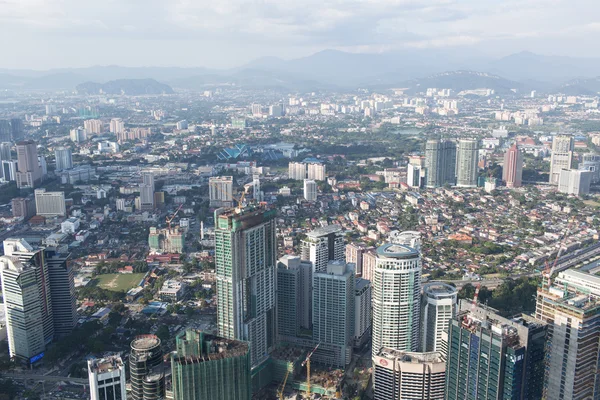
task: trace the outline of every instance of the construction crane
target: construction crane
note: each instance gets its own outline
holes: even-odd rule
[[[320,343],[315,346],[315,347],[307,356],[303,363],[300,365],[305,366],[306,364],[307,374],[307,383],[306,381],[307,388],[306,393],[307,391],[307,397],[310,398],[311,394],[311,379],[310,381],[311,375],[310,368],[311,358],[314,353],[320,345]]]
[[[559,259],[562,254],[564,248],[564,244],[566,241],[575,222],[571,220],[571,222],[567,227],[567,229],[559,245],[559,249],[553,263],[551,267],[546,260],[545,262],[545,267],[544,274],[547,279],[547,286],[550,287],[551,282],[550,282],[552,274],[555,272],[556,266]]]
[[[168,227],[168,231],[170,234],[171,230],[171,223],[174,219],[183,206],[183,204],[181,204],[177,209],[173,215],[169,218],[169,216],[166,217],[166,222]]]
[[[290,372],[289,369],[286,372],[286,374],[282,384],[281,384],[279,389],[278,390],[278,396],[279,400],[284,400],[284,392],[288,377]]]
[[[238,205],[235,210],[237,214],[240,214],[242,211],[244,207],[243,203],[246,195],[247,195],[249,188],[249,186],[244,186],[244,190],[239,200],[238,201]]]
[[[472,313],[474,311],[476,306],[477,306],[479,291],[480,291],[481,283],[478,283],[476,287],[475,293],[473,299],[471,310]]]

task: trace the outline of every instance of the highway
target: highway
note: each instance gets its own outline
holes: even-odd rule
[[[588,259],[600,254],[600,243],[598,243],[583,249],[578,250],[572,253],[567,254],[559,258],[553,271],[554,272],[559,272],[563,271],[580,263]]]
[[[58,382],[68,382],[73,384],[88,385],[89,383],[88,379],[78,378],[72,378],[63,376],[49,375],[39,375],[23,373],[2,373],[0,376],[17,380],[31,380],[35,381]]]

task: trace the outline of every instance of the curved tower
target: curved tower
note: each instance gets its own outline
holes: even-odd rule
[[[447,334],[451,319],[455,317],[457,304],[457,289],[450,285],[440,282],[432,282],[423,286],[421,321],[421,332],[422,346],[421,350],[424,352],[437,351],[442,353],[445,359],[447,353],[447,337],[443,338]]]

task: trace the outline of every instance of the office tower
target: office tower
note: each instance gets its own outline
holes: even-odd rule
[[[141,210],[152,210],[155,208],[154,195],[155,190],[154,175],[151,173],[142,173],[142,182],[140,185],[140,206]]]
[[[358,277],[363,277],[363,255],[368,251],[374,249],[374,247],[370,247],[363,243],[348,243],[345,248],[345,258],[346,262],[355,264],[355,270]]]
[[[325,272],[328,262],[333,260],[344,261],[345,257],[344,236],[340,225],[333,224],[312,231],[307,233],[305,238],[301,243],[301,256],[302,260],[310,261],[313,266],[313,271],[320,272]]]
[[[319,181],[325,181],[326,177],[326,168],[325,164],[319,163],[311,163],[307,164],[307,178],[312,180]]]
[[[373,327],[372,351],[375,356],[381,348],[390,348],[403,351],[417,351],[420,345],[419,336],[420,297],[421,293],[421,258],[419,252],[409,247],[397,244],[388,244],[379,247],[376,252],[376,264],[372,279]]]
[[[13,198],[11,202],[12,206],[12,212],[14,217],[19,217],[24,219],[25,221],[35,215],[35,203],[32,198],[25,198],[19,197],[17,198]]]
[[[76,143],[80,143],[84,142],[88,139],[87,135],[87,131],[82,127],[78,127],[70,130],[70,140]]]
[[[302,329],[309,330],[311,326],[312,302],[311,292],[312,284],[312,264],[308,261],[304,261],[298,256],[285,255],[277,262],[277,327],[278,335],[294,337],[299,335]]]
[[[118,134],[122,134],[125,130],[125,126],[123,120],[120,118],[112,118],[110,122],[109,131],[118,135]]]
[[[17,186],[20,188],[34,188],[42,182],[42,171],[39,164],[36,143],[32,141],[22,141],[16,143],[18,163],[18,171],[16,175]]]
[[[3,142],[1,143],[0,144],[0,160],[3,161],[9,161],[12,159],[11,154],[11,143],[9,142]]]
[[[233,209],[219,209],[215,211],[215,250],[217,309],[217,324],[219,335],[229,339],[241,340],[250,342],[251,362],[253,368],[265,361],[276,342],[276,311],[275,307],[276,267],[276,244],[275,211],[262,208]]]
[[[251,112],[253,116],[262,116],[262,105],[260,104],[255,103],[251,105]]]
[[[41,155],[39,155],[38,158],[38,162],[40,169],[41,167],[42,174],[42,178],[44,178],[47,174],[47,163],[45,157]]]
[[[546,374],[544,388],[544,398],[549,400],[570,399],[596,399],[599,393],[599,385],[597,372],[600,367],[598,356],[600,349],[600,301],[600,278],[580,271],[567,270],[563,272],[548,286],[544,280],[542,288],[538,288],[535,316],[548,324],[548,339],[546,359]]]
[[[374,400],[403,400],[407,399],[432,400],[444,400],[446,365],[440,352],[428,352],[418,353],[401,351],[389,348],[382,348],[373,359],[374,363],[373,380]]]
[[[522,179],[523,157],[522,153],[519,151],[518,146],[515,144],[509,148],[505,154],[504,158],[503,169],[503,174],[502,179],[506,184],[507,188],[516,188],[522,186]]]
[[[445,140],[427,140],[425,150],[425,162],[426,174],[425,185],[429,188],[433,188],[443,186],[447,184],[454,185],[456,181],[455,173],[456,163],[456,143]]]
[[[46,192],[46,189],[36,189],[34,192],[35,196],[36,210],[37,215],[52,217],[57,216],[66,216],[66,210],[64,192]]]
[[[103,124],[101,120],[95,119],[89,119],[84,121],[84,128],[88,135],[101,134],[103,131]]]
[[[420,167],[409,163],[407,167],[407,186],[412,187],[418,188],[422,187],[424,182],[424,178],[426,177],[425,168]]]
[[[354,319],[355,323],[354,330],[354,347],[358,348],[360,347],[370,340],[371,324],[371,303],[372,301],[371,282],[365,279],[360,278],[356,278],[355,287],[355,310]]]
[[[17,177],[18,170],[17,161],[2,161],[2,178],[5,182],[12,181],[16,181]]]
[[[17,141],[22,139],[24,131],[24,125],[22,120],[18,118],[12,118],[10,121],[11,125],[11,129],[12,141]]]
[[[306,179],[307,175],[307,171],[306,164],[299,162],[290,162],[288,165],[288,173],[289,179],[298,180],[302,180]]]
[[[373,284],[373,278],[374,272],[376,265],[376,248],[370,248],[363,254],[363,258],[362,260],[363,264],[362,269],[362,278],[371,281]]]
[[[328,263],[325,271],[313,273],[313,339],[314,343],[320,343],[329,348],[331,352],[328,364],[344,368],[351,360],[354,336],[355,320],[355,273],[353,264],[348,264],[344,261],[333,260]]]
[[[478,141],[474,139],[462,139],[458,141],[456,160],[456,187],[471,188],[477,187],[478,163]]]
[[[592,183],[596,183],[600,182],[600,155],[596,154],[587,153],[582,155],[582,160],[579,165],[579,170],[586,170],[592,172]]]
[[[4,304],[4,309],[10,357],[31,365],[42,357],[45,349],[44,330],[41,295],[38,286],[38,273],[35,266],[25,261],[20,261],[17,257],[3,256],[0,260],[0,274]]]
[[[0,142],[10,142],[12,139],[12,129],[9,120],[0,120]]]
[[[90,400],[126,400],[126,381],[125,366],[120,356],[116,355],[112,355],[101,359],[92,359],[88,360],[88,376],[90,388]]]
[[[461,300],[459,313],[451,322],[449,332],[449,352],[446,362],[446,400],[481,399],[503,399],[526,400],[541,399],[544,379],[544,349],[547,331],[547,326],[544,322],[525,315],[515,318],[507,319],[497,314],[494,310],[473,305],[470,301]]]
[[[131,390],[130,397],[132,400],[161,399],[164,394],[164,375],[162,366],[163,360],[163,354],[161,348],[161,341],[156,335],[139,335],[131,343],[131,352],[129,357]]]
[[[181,120],[176,123],[176,129],[179,130],[184,130],[188,129],[189,125],[187,121],[188,120]]]
[[[313,202],[317,200],[317,192],[318,188],[316,182],[313,180],[305,179],[304,181],[303,192],[303,196],[305,200]]]
[[[276,117],[280,117],[284,115],[284,111],[283,106],[282,104],[274,104],[276,105],[271,105],[269,108],[269,116]]]
[[[233,176],[222,176],[220,177],[213,177],[209,178],[209,191],[210,207],[233,207]]]
[[[439,282],[434,282],[423,285],[423,290],[421,310],[421,339],[422,341],[421,350],[425,352],[436,351],[440,352],[445,359],[447,355],[447,343],[444,337],[447,333],[451,320],[456,316],[457,300],[457,289],[447,284]]]
[[[223,338],[196,330],[189,329],[177,335],[176,342],[176,352],[171,353],[172,385],[174,400],[250,400],[252,396],[252,386],[249,342],[241,341]]]
[[[560,171],[564,169],[571,169],[572,163],[574,144],[574,140],[572,136],[566,135],[557,135],[553,138],[549,182],[552,184],[558,185],[560,176]]]
[[[56,171],[60,171],[70,169],[73,167],[72,156],[71,148],[59,147],[55,149],[55,153]]]
[[[60,254],[52,249],[44,249],[44,256],[48,271],[53,318],[54,332],[54,337],[65,337],[71,333],[77,322],[77,318],[76,295],[74,281],[74,272],[70,264],[68,254]]]
[[[575,195],[577,196],[589,193],[593,175],[593,171],[585,170],[563,169],[560,172],[558,186],[558,192]]]

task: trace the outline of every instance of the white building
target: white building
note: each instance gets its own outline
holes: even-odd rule
[[[421,337],[422,341],[421,350],[425,352],[436,351],[441,352],[445,359],[447,355],[447,342],[442,338],[447,333],[451,319],[455,317],[457,305],[457,289],[447,284],[439,282],[426,283],[423,288],[421,318]]]
[[[102,133],[103,129],[103,124],[101,120],[95,119],[84,120],[84,128],[86,131],[88,135],[98,134]]]
[[[79,228],[80,224],[80,220],[78,218],[72,217],[71,217],[61,223],[61,232],[65,234],[75,234]]]
[[[64,192],[48,192],[44,189],[35,189],[36,213],[38,215],[51,217],[56,216],[66,216],[66,210]]]
[[[186,289],[186,285],[182,282],[177,281],[173,280],[166,280],[163,284],[159,292],[159,296],[162,301],[167,301],[176,302],[180,300],[183,296]]]
[[[288,165],[288,173],[289,179],[298,180],[303,180],[307,178],[306,164],[299,162],[290,162]]]
[[[313,202],[317,200],[317,192],[318,188],[316,182],[313,180],[305,179],[304,182],[304,199],[308,201],[312,201]]]
[[[586,170],[562,169],[560,172],[558,186],[558,191],[562,193],[570,194],[579,196],[590,192],[590,186],[592,181],[593,173],[592,171]]]
[[[55,170],[60,171],[69,169],[73,167],[72,157],[72,153],[70,148],[63,147],[59,147],[55,149],[55,158],[56,166]]]
[[[221,176],[219,177],[213,177],[209,178],[209,191],[210,207],[233,207],[233,176]]]
[[[549,182],[552,184],[558,185],[562,169],[571,169],[573,156],[574,140],[572,136],[566,135],[557,135],[553,138],[552,147],[552,151],[550,169],[550,175]]]
[[[326,270],[328,262],[334,260],[341,261],[345,261],[345,251],[343,231],[340,225],[329,225],[324,227],[316,229],[307,233],[306,237],[301,244],[301,256],[302,260],[310,261],[313,265],[314,271],[322,272]]]
[[[307,166],[307,178],[312,180],[319,181],[325,181],[326,177],[326,168],[325,164],[319,163],[309,163]]]
[[[120,118],[113,118],[110,123],[110,127],[109,129],[111,133],[120,134],[124,133],[125,131],[125,126],[123,120]]]
[[[99,359],[92,359],[88,360],[88,375],[90,387],[90,400],[124,400],[127,398],[126,389],[126,382],[125,365],[119,355],[115,355]]]
[[[70,139],[74,142],[79,143],[83,142],[87,140],[87,134],[85,129],[81,127],[73,129],[70,132]]]

